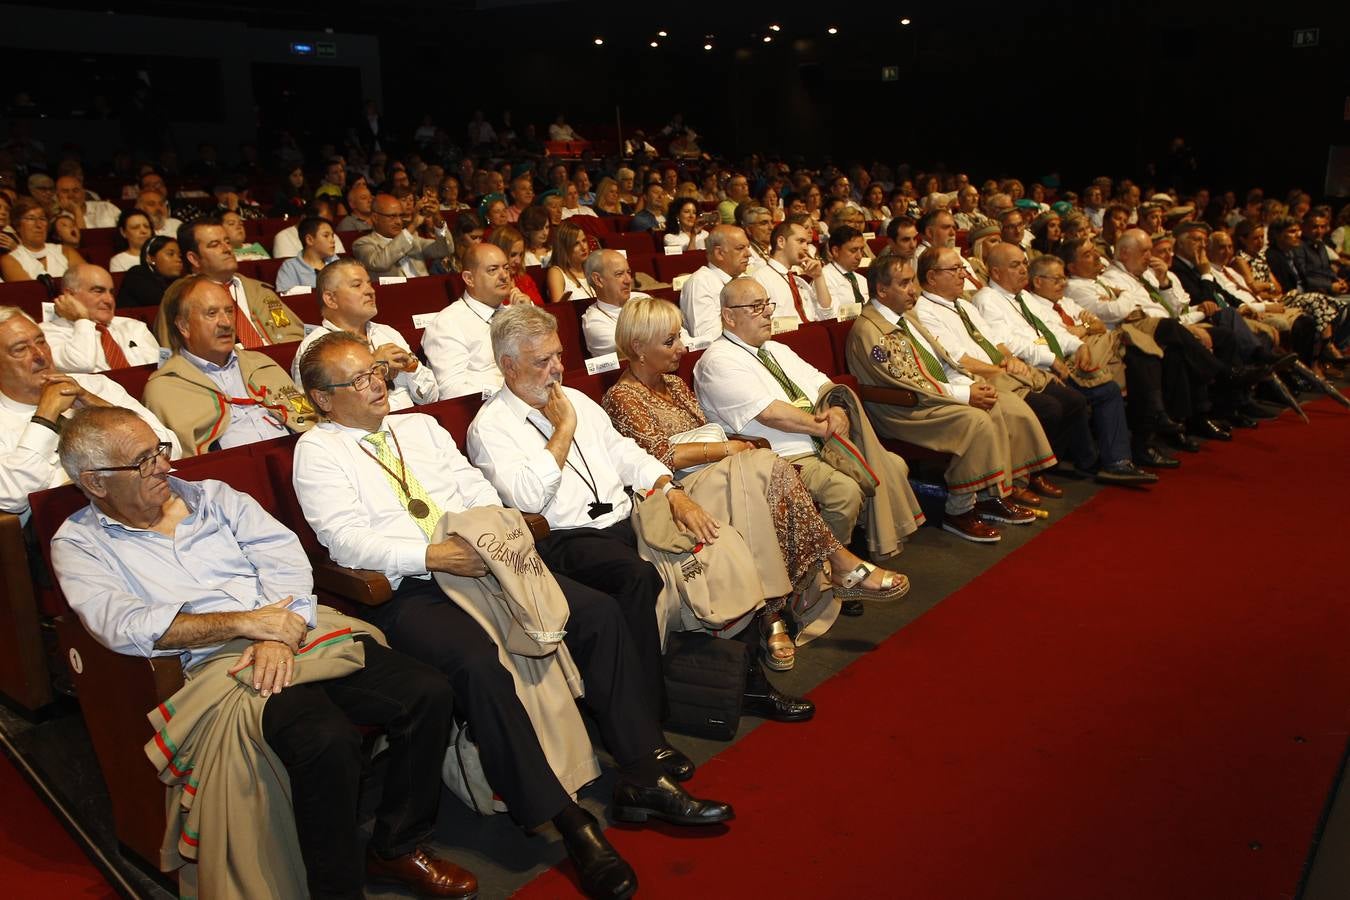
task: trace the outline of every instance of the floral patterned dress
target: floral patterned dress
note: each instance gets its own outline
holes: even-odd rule
[[[624,378],[606,392],[602,404],[617,430],[673,470],[674,445],[669,440],[670,436],[707,425],[707,420],[691,389],[678,376],[666,375],[664,379],[671,398],[663,397],[631,378]],[[767,500],[780,547],[793,585],[800,585],[805,577],[818,571],[826,559],[841,546],[819,514],[809,492],[790,463],[780,458],[774,463],[773,476]]]
[[[1338,312],[1335,303],[1325,294],[1288,290],[1281,299],[1286,306],[1302,310],[1312,318],[1319,334],[1335,322]],[[1237,256],[1249,266],[1254,281],[1275,283],[1268,264],[1263,255],[1254,256],[1240,249]]]

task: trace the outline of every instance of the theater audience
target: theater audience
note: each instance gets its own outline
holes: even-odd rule
[[[630,265],[624,255],[612,250],[600,250],[591,254],[585,263],[584,271],[596,297],[596,302],[587,307],[581,318],[582,333],[588,356],[594,357],[616,352],[614,334],[620,312],[630,299],[648,297],[644,293],[632,291],[633,277]]]
[[[139,209],[131,209],[121,213],[115,226],[126,245],[125,249],[112,256],[109,266],[109,271],[114,273],[126,271],[139,264],[141,250],[154,234],[154,228],[148,215]]]
[[[441,397],[431,368],[421,364],[397,329],[373,321],[378,314],[375,287],[364,267],[357,261],[350,259],[334,259],[319,272],[315,288],[323,318],[318,328],[311,332],[298,347],[291,368],[292,382],[301,384],[300,363],[307,348],[325,334],[341,331],[365,340],[370,351],[385,370],[388,400],[395,412],[437,401]]]
[[[427,261],[444,259],[453,253],[450,233],[437,207],[423,204],[412,211],[410,219],[405,220],[403,204],[391,194],[380,194],[375,198],[373,210],[373,230],[354,241],[352,253],[367,269],[373,278],[388,276],[423,277],[429,274]],[[425,220],[438,236],[434,239],[418,237],[416,233]]]
[[[537,305],[544,305],[535,279],[524,271],[525,238],[518,229],[510,225],[505,225],[494,229],[490,240],[506,254],[514,288]]]
[[[137,197],[136,208],[146,212],[150,219],[156,233],[168,237],[176,237],[179,229],[183,223],[170,215],[165,193],[161,190],[149,189],[142,189]]]
[[[51,351],[53,364],[60,371],[70,373],[94,373],[159,362],[160,347],[144,322],[139,319],[117,316],[112,277],[107,270],[93,264],[81,264],[68,269],[62,280],[62,292],[54,301],[54,316],[41,324]]]
[[[806,228],[789,220],[776,227],[771,234],[770,242],[771,252],[765,265],[756,269],[751,276],[763,285],[775,307],[775,317],[795,318],[801,323],[835,317],[836,309],[825,275],[825,268],[821,260],[809,254],[810,239]]]
[[[707,244],[707,263],[691,275],[681,287],[679,304],[686,331],[695,338],[716,337],[722,331],[721,291],[729,281],[746,273],[751,255],[749,240],[744,230],[734,226],[718,225],[711,230]]]
[[[126,271],[119,293],[124,307],[129,308],[159,306],[165,291],[172,282],[184,274],[184,266],[179,245],[175,239],[154,234],[141,249],[140,262]]]

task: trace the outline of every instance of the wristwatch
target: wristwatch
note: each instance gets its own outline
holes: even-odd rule
[[[663,493],[663,496],[668,496],[669,492],[673,490],[684,491],[684,485],[680,482],[672,478],[662,489]]]

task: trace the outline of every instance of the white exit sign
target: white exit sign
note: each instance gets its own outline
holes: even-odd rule
[[[1299,48],[1313,47],[1319,45],[1319,29],[1315,28],[1305,28],[1293,30],[1293,47]]]

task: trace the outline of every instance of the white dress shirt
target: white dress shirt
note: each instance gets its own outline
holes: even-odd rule
[[[813,282],[794,270],[790,270],[777,260],[770,258],[764,266],[756,270],[752,276],[764,286],[770,300],[776,304],[773,313],[775,318],[793,317],[801,321],[788,280],[794,279],[807,321],[817,321],[835,318],[836,312],[832,292],[828,298],[832,301],[830,307],[821,305]]]
[[[583,312],[581,324],[588,357],[596,357],[617,351],[614,338],[618,317],[622,308],[598,300]],[[632,291],[629,299],[647,298],[651,296],[638,291]],[[681,340],[687,343],[691,338],[682,327],[680,333]]]
[[[43,321],[40,326],[51,350],[53,365],[61,372],[77,372],[94,373],[107,371],[109,367],[95,322],[85,318],[74,322],[58,316],[53,321]],[[115,316],[108,325],[109,332],[126,357],[129,365],[136,366],[160,362],[160,348],[157,341],[143,321],[134,318]]]
[[[733,278],[722,270],[709,264],[702,267],[690,275],[681,288],[679,303],[685,330],[694,337],[715,336],[722,331],[721,305],[720,294],[723,287]]]
[[[694,384],[700,403],[710,419],[722,425],[727,432],[766,438],[776,453],[788,458],[814,453],[816,448],[811,435],[789,432],[767,426],[755,419],[775,400],[792,403],[788,394],[758,357],[758,351],[730,333],[725,333],[708,347],[694,368]],[[764,345],[787,377],[799,388],[813,406],[821,389],[831,379],[800,358],[789,346],[773,341],[766,341]]]
[[[958,251],[958,256],[966,272],[966,280],[962,289],[974,288],[978,280],[982,282],[970,261]],[[910,261],[916,272],[919,258],[933,245],[926,242],[920,242],[917,246],[913,257]]]
[[[1033,367],[1050,369],[1056,359],[1046,340],[1023,317],[1014,295],[991,280],[986,287],[975,293],[966,308],[975,307],[976,314],[982,318],[988,330],[972,317],[972,321],[985,337],[995,344],[1003,343],[1021,360]],[[1061,342],[1061,349],[1067,354],[1076,351],[1079,343],[1075,338],[1072,351]],[[1025,288],[1022,292],[1024,301],[1031,294]],[[1044,321],[1044,316],[1035,314]]]
[[[295,448],[292,479],[305,518],[334,562],[346,567],[382,571],[396,589],[404,577],[430,578],[425,562],[428,539],[408,510],[406,498],[390,484],[372,446],[362,441],[368,432],[326,421],[302,435]],[[490,482],[463,455],[448,432],[431,417],[417,412],[386,417],[379,430],[393,434],[398,440],[385,438],[390,453],[402,460],[442,512],[460,512],[473,507],[502,505]]]
[[[564,221],[573,216],[579,215],[586,216],[598,216],[594,209],[588,206],[580,205],[576,208],[568,208],[564,207],[561,211],[561,216]]]
[[[298,224],[283,229],[275,235],[272,248],[272,258],[278,259],[300,256],[303,251],[303,242],[298,235]],[[335,254],[341,255],[346,252],[341,239],[335,233]]]
[[[567,387],[561,388],[575,410],[577,423],[566,466],[560,467],[545,446],[554,429],[542,412],[535,410],[508,389],[501,390],[482,407],[469,427],[467,440],[470,459],[481,469],[506,504],[526,512],[543,513],[552,528],[592,527],[602,529],[628,518],[631,507],[624,485],[645,492],[671,471],[633,441],[616,431],[604,410],[586,395]],[[588,510],[596,500],[613,504],[613,510],[592,519]]]
[[[0,511],[19,515],[24,523],[29,516],[28,493],[68,483],[56,452],[59,435],[49,427],[30,421],[38,407],[18,402],[0,391]],[[98,374],[71,374],[72,378],[85,389],[112,405],[131,410],[149,425],[160,441],[172,444],[171,458],[181,458],[182,452],[177,437],[150,412],[114,381]],[[70,418],[73,410],[67,410],[62,418]]]
[[[394,377],[394,384],[388,395],[391,411],[400,411],[418,405],[431,403],[441,399],[435,377],[429,366],[419,365],[414,372],[401,371]],[[411,350],[403,336],[394,328],[371,321],[366,323],[365,335],[371,351],[387,343],[393,343],[411,354]],[[324,335],[342,330],[325,319],[301,341],[294,358],[291,370],[292,381],[298,386],[302,384],[299,367],[304,353],[313,342]]]
[[[216,441],[220,449],[228,448],[268,440],[286,435],[288,431],[284,424],[273,416],[271,411],[258,404],[233,404],[229,404],[230,420],[224,432]],[[249,397],[236,352],[232,351],[225,364],[221,366],[196,356],[185,349],[180,349],[181,356],[204,373],[227,398],[244,398]]]
[[[865,303],[869,292],[865,272],[856,270],[848,274],[837,262],[832,261],[824,266],[824,275],[826,284],[833,303],[827,318],[832,316],[842,303]],[[859,297],[854,294],[852,283],[849,278],[850,274],[856,279]]]
[[[1223,267],[1211,262],[1211,272],[1215,281],[1223,290],[1239,299],[1244,307],[1248,307],[1256,312],[1264,312],[1267,306],[1266,302],[1259,300],[1248,288],[1240,273],[1229,267]]]
[[[485,390],[497,391],[504,382],[493,355],[490,336],[490,321],[495,309],[474,299],[466,292],[462,298],[452,303],[437,314],[425,329],[422,343],[423,351],[433,371],[441,400],[480,393]]]
[[[1045,324],[1055,337],[1066,359],[1072,357],[1082,345],[1082,340],[1067,330],[1059,314],[1054,308],[1053,302],[1029,290],[1023,290],[1023,297],[1030,311]],[[1077,323],[1081,323],[1080,316],[1082,312],[1078,305],[1066,296],[1059,301],[1060,308]],[[1027,328],[1034,331],[1034,326],[1027,324]]]
[[[155,231],[157,235],[168,237],[176,239],[179,229],[183,223],[177,219],[170,216],[165,219],[164,224]]]
[[[140,264],[139,254],[128,251],[122,251],[111,257],[109,265],[109,272],[114,273],[126,271],[135,266]]]
[[[912,336],[915,343],[923,347],[942,368],[947,379],[946,383],[938,383],[937,387],[942,393],[963,404],[969,404],[971,386],[975,383],[973,379],[963,371],[948,366],[937,353],[933,346],[915,328],[908,328],[909,332]],[[870,305],[891,324],[898,326],[900,317],[886,306],[873,298]],[[951,350],[944,345],[944,349]]]
[[[1107,315],[1090,305],[1092,297],[1100,298],[1105,292],[1099,286],[1097,290],[1073,295],[1080,303],[1108,324],[1116,324],[1137,306],[1151,317],[1170,318],[1168,310],[1153,299],[1143,282],[1128,272],[1119,261],[1115,259],[1099,278],[1102,283],[1120,292],[1116,300],[1102,308]],[[1177,287],[1177,279],[1171,279],[1171,290],[1161,292],[1166,295]],[[1174,296],[1168,296],[1169,301],[1178,304]],[[1073,281],[1082,279],[1071,279],[1071,288]]]
[[[117,206],[109,201],[97,200],[86,200],[84,208],[85,229],[100,228],[115,228],[122,212]]]
[[[664,247],[668,249],[677,248],[682,252],[705,250],[707,233],[699,230],[694,237],[694,246],[690,248],[690,240],[688,234],[681,232],[674,234],[664,234],[663,239]]]
[[[980,362],[994,364],[986,352],[967,331],[952,302],[925,291],[914,306],[914,313],[920,322],[944,347],[957,362],[968,356]],[[971,318],[972,323],[990,343],[997,344],[997,338],[989,334],[992,330],[972,305],[967,303],[963,308]]]
[[[1066,289],[1066,297],[1070,298],[1082,308],[1090,312],[1105,324],[1108,329],[1113,329],[1136,308],[1136,304],[1124,294],[1115,297],[1100,278],[1090,279],[1070,275]]]
[[[1204,321],[1205,315],[1199,308],[1191,306],[1192,301],[1190,296],[1177,277],[1169,276],[1170,288],[1165,291],[1161,290],[1156,276],[1151,269],[1145,272],[1143,278],[1153,287],[1160,290],[1178,312],[1180,320],[1185,324],[1194,324]]]

